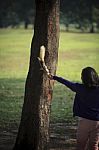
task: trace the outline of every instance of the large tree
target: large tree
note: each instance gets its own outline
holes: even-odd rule
[[[36,12],[34,30],[34,34],[31,45],[31,49],[30,62],[29,69],[26,81],[25,90],[24,102],[23,106],[21,119],[17,136],[15,145],[13,149],[14,150],[23,150],[21,149],[28,150],[48,150],[49,130],[49,125],[50,107],[52,96],[53,86],[53,82],[50,82],[47,76],[40,67],[37,57],[39,56],[39,50],[41,45],[44,45],[46,48],[45,58],[45,62],[49,69],[52,74],[55,74],[56,70],[58,54],[59,36],[59,0],[37,0],[35,1],[36,5]]]

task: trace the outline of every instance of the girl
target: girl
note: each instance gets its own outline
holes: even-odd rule
[[[69,88],[74,92],[76,92],[73,108],[73,116],[78,116],[79,120],[78,122],[77,137],[77,150],[86,150],[87,148],[90,150],[98,150],[99,136],[99,78],[97,73],[94,68],[89,67],[87,67],[83,69],[81,74],[82,84],[72,82],[57,76],[49,75],[49,78],[52,79],[56,80]]]

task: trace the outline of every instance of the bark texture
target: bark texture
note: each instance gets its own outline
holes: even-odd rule
[[[23,106],[22,111],[21,119],[17,136],[15,145],[13,149],[14,150],[23,150],[21,149],[28,150],[48,150],[49,132],[49,123],[50,109],[52,96],[53,88],[53,82],[49,80],[47,76],[40,67],[37,57],[39,56],[40,45],[44,45],[46,48],[45,62],[49,69],[52,74],[55,74],[57,65],[58,54],[59,36],[59,0],[36,0],[36,12],[34,30],[34,35],[32,40],[31,47],[30,62],[29,69],[26,81],[25,89],[24,102]]]

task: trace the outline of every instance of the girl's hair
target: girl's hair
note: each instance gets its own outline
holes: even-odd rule
[[[91,67],[87,67],[83,69],[81,74],[81,78],[84,85],[89,88],[94,87],[95,87],[99,86],[99,77],[95,69]]]

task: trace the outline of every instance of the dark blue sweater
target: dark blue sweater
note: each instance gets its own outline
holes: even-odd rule
[[[75,99],[74,98],[73,112],[73,116],[77,116],[92,120],[97,121],[99,121],[99,87],[89,88],[87,88],[83,85],[85,84],[74,83],[70,81],[64,79],[60,77],[54,76],[53,75],[53,79],[58,81],[59,82],[63,84],[69,88],[74,92],[76,92]]]

